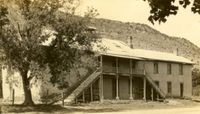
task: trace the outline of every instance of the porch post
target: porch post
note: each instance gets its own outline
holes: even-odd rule
[[[130,90],[130,98],[128,99],[133,100],[132,89],[132,76],[130,76],[130,88],[129,86]]]
[[[102,103],[104,99],[103,86],[103,75],[101,74],[99,81],[99,89],[100,87],[99,95],[100,93],[99,97],[100,95],[100,100]]]
[[[93,101],[93,85],[92,83],[90,89],[91,97],[91,101]]]
[[[133,96],[132,93],[133,95],[132,88],[133,90],[132,83],[132,60],[130,58],[130,68],[129,66],[130,72],[130,88],[129,86],[130,92],[130,98],[128,99],[133,100]]]
[[[82,95],[83,103],[85,103],[85,93],[83,89]]]
[[[119,80],[119,75],[117,73],[116,78],[116,99],[119,100],[119,82],[118,84]]]
[[[146,100],[146,78],[144,76],[143,80],[144,80],[143,84],[144,82],[143,87],[143,100],[147,101]]]
[[[154,100],[153,95],[154,97],[154,92],[152,86],[151,88],[151,100],[153,101]]]
[[[116,59],[116,98],[118,101],[119,97],[119,73],[118,75],[119,71],[119,64],[117,56]]]
[[[103,87],[103,57],[101,54],[100,59],[100,66],[101,74],[99,80],[99,94],[100,100],[102,103],[104,99],[104,95],[103,90],[104,92]]]

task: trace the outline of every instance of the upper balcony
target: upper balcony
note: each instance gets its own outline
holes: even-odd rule
[[[136,76],[140,76],[145,75],[145,70],[143,69],[132,69],[132,71],[129,69],[122,68],[118,68],[118,72],[116,67],[103,67],[102,72],[103,74],[114,75],[118,74],[128,76],[132,75]]]

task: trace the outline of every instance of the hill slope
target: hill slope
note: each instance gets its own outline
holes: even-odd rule
[[[173,37],[163,34],[156,30],[148,26],[148,25],[136,23],[125,23],[118,21],[109,20],[105,19],[93,19],[92,22],[92,26],[95,26],[102,37],[108,38],[121,40],[125,42],[126,43],[128,43],[130,35],[133,39],[133,48],[137,48],[160,51],[173,53],[174,50],[178,49],[178,55],[183,56],[191,60],[196,63],[198,64],[194,66],[200,68],[200,48],[195,45],[189,41],[183,38]]]

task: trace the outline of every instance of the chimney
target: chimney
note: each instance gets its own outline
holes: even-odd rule
[[[133,40],[132,36],[130,36],[129,41],[130,48],[134,49],[133,48]]]
[[[179,51],[177,47],[174,51],[173,49],[173,54],[177,56],[179,56]]]

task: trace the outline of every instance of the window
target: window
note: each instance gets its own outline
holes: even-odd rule
[[[158,74],[158,63],[156,61],[154,64],[154,74]]]
[[[170,95],[171,97],[172,91],[172,83],[171,82],[167,82],[167,91],[168,95]]]
[[[179,64],[179,75],[183,75],[183,65],[181,64]]]
[[[171,67],[171,63],[167,63],[167,74],[171,74],[172,73],[171,69],[172,71]]]
[[[180,83],[180,97],[183,97],[184,89],[184,84],[182,83]]]

